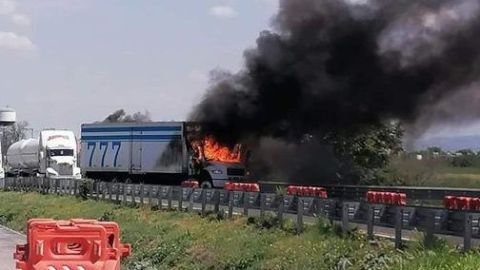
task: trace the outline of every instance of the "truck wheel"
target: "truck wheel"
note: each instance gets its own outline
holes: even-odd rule
[[[202,182],[200,186],[200,188],[205,189],[212,189],[213,187],[213,185],[211,181],[207,180],[206,180]]]
[[[205,189],[211,189],[213,188],[213,184],[211,176],[205,171],[203,171],[200,175],[199,177],[201,181],[200,188]]]

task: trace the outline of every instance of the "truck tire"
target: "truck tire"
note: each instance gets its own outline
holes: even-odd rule
[[[200,174],[200,179],[201,183],[200,184],[200,188],[205,189],[211,189],[213,188],[213,184],[212,179],[208,172],[204,171]]]
[[[212,181],[203,181],[200,186],[200,188],[205,189],[212,189],[213,187],[213,185]]]

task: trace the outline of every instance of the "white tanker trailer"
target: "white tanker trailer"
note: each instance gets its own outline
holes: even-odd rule
[[[19,141],[11,145],[7,151],[7,170],[6,174],[9,176],[45,176],[49,178],[81,178],[80,169],[77,165],[77,142],[73,132],[66,130],[42,130],[38,139],[28,139]]]

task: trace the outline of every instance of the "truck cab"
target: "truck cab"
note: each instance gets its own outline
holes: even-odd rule
[[[198,174],[201,188],[223,188],[226,182],[241,182],[245,180],[246,170],[243,161],[244,154],[242,150],[242,146],[239,144],[233,147],[228,147],[219,143],[212,137],[206,137],[199,139],[191,139],[192,158],[194,163],[196,162],[200,171],[192,174]]]
[[[239,162],[233,162],[211,161],[207,161],[207,163],[203,170],[203,171],[209,173],[201,175],[201,184],[203,188],[209,188],[214,187],[219,188],[223,188],[226,182],[240,182],[244,180],[245,176],[245,168],[243,164]]]
[[[62,130],[45,130],[40,133],[39,143],[40,141],[39,152],[40,172],[50,178],[71,178],[80,179],[81,177],[80,169],[77,164],[77,144],[76,139],[72,131]]]

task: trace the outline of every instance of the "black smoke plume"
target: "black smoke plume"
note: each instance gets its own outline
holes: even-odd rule
[[[213,83],[203,99],[191,114],[191,119],[205,123],[205,131],[225,143],[232,143],[252,138],[273,137],[289,142],[309,133],[323,133],[327,131],[360,130],[366,126],[377,125],[393,119],[398,120],[420,133],[434,122],[460,118],[464,116],[474,117],[480,114],[479,98],[469,99],[469,95],[478,95],[479,90],[475,87],[480,74],[480,0],[280,0],[278,13],[273,20],[273,30],[261,32],[254,48],[244,51],[245,66],[239,73],[218,72],[212,79]],[[454,101],[458,99],[471,101],[465,104]]]

